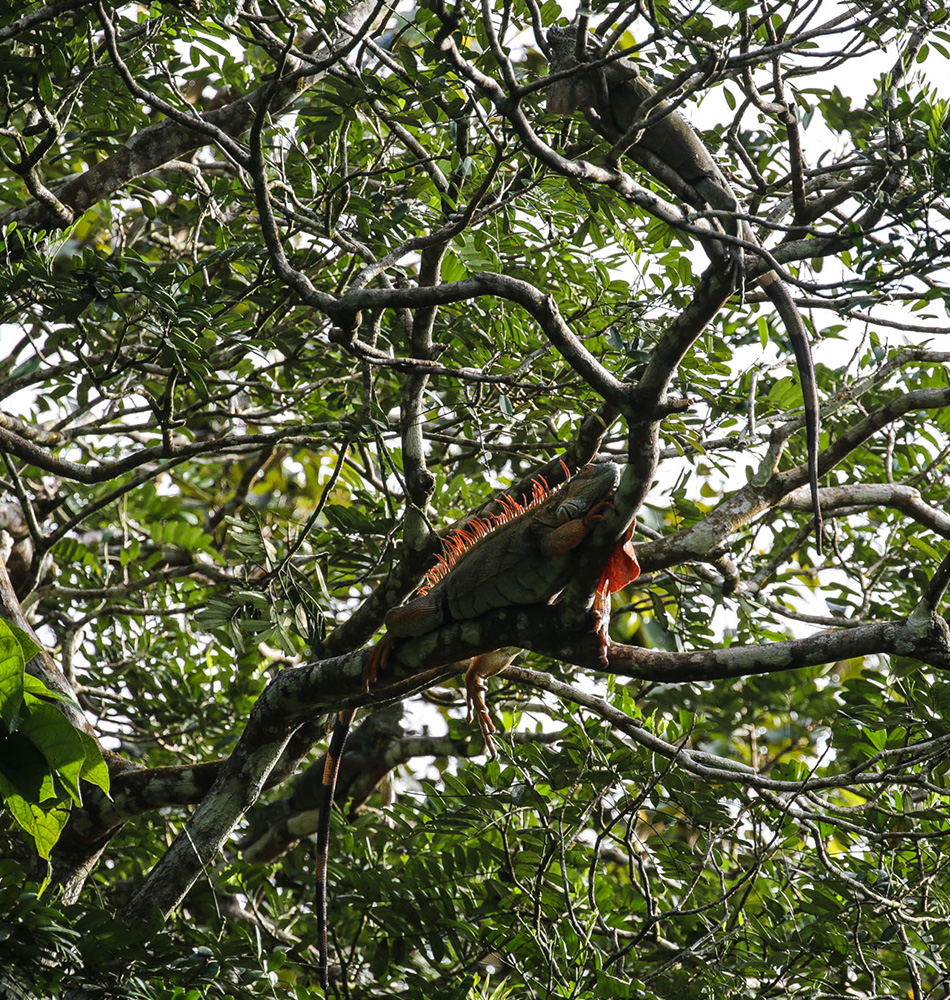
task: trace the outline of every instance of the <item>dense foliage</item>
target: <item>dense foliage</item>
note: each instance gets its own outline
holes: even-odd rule
[[[755,281],[763,260],[747,245],[744,282],[707,237],[723,220],[682,203],[630,156],[611,157],[595,116],[546,111],[546,30],[574,12],[529,0],[322,7],[279,0],[158,0],[148,5],[52,0],[0,14],[0,227],[0,453],[0,795],[0,996],[318,997],[313,836],[326,732],[338,707],[357,704],[365,647],[433,564],[444,529],[508,489],[520,496],[540,469],[553,485],[599,454],[624,466],[622,486],[558,605],[486,617],[429,645],[397,645],[344,761],[330,851],[332,995],[350,997],[945,997],[950,977],[950,882],[947,873],[950,630],[940,615],[950,577],[950,392],[947,375],[947,104],[930,83],[946,75],[946,10],[935,3],[597,3],[580,13],[700,129],[804,313],[814,341],[821,401],[825,554],[818,556],[805,475],[800,389],[783,330]],[[636,512],[640,579],[615,596],[606,658],[590,630],[591,569]],[[466,723],[458,660],[504,643],[526,650],[490,687],[500,757],[486,764],[477,727]]]

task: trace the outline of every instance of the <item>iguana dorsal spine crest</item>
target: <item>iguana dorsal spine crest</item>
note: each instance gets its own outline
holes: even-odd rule
[[[544,477],[539,474],[532,482],[530,499],[518,500],[504,493],[493,500],[502,506],[501,511],[473,517],[465,526],[454,530],[442,540],[446,551],[436,556],[436,563],[427,573],[417,593],[421,595],[426,593],[449,573],[463,556],[477,543],[502,525],[518,517],[542,503],[550,496],[552,491]],[[570,469],[562,459],[561,464],[567,481],[571,479]]]

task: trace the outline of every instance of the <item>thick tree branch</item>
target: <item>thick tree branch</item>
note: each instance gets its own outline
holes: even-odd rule
[[[86,6],[92,6],[95,0],[54,0],[41,7],[22,16],[8,25],[0,27],[0,41],[5,41],[34,28],[47,21],[53,20],[70,11]]]
[[[256,703],[234,751],[218,772],[216,780],[187,826],[134,893],[123,914],[129,922],[147,918],[155,908],[167,915],[178,905],[204,869],[212,863],[241,816],[257,800],[296,728],[318,711],[333,706],[379,703],[380,696],[366,695],[346,696],[361,689],[363,656],[360,652],[282,671],[265,689]],[[393,701],[434,684],[453,671],[447,668],[418,672],[387,686],[380,694]]]
[[[841,516],[877,507],[892,507],[945,538],[950,538],[950,516],[924,502],[919,491],[911,486],[895,484],[851,484],[851,485],[823,488],[821,492],[822,509],[834,516]],[[787,496],[780,506],[806,512],[811,510],[810,496],[806,487],[801,487]]]
[[[806,638],[753,646],[731,646],[727,648],[679,653],[670,653],[631,646],[611,645],[608,649],[608,671],[625,676],[665,683],[693,682],[749,676],[833,663],[842,660],[883,653],[913,658],[940,669],[950,669],[950,630],[943,619],[933,617],[925,628],[912,619],[853,627],[836,632],[820,633]]]
[[[0,425],[0,452],[14,455],[29,464],[63,478],[91,485],[111,481],[148,464],[166,461],[180,462],[202,455],[223,455],[229,452],[237,454],[256,453],[264,446],[276,444],[307,436],[307,426],[297,425],[284,431],[244,435],[223,435],[215,439],[183,443],[169,447],[165,444],[152,446],[133,452],[113,462],[103,462],[94,466],[62,458],[51,451],[40,447],[21,435]]]
[[[549,340],[582,379],[605,400],[619,406],[628,400],[628,389],[593,357],[563,318],[553,297],[525,281],[495,272],[479,272],[464,280],[425,287],[378,289],[351,289],[332,305],[315,298],[312,303],[334,317],[342,326],[354,329],[354,321],[363,310],[404,307],[417,309],[449,304],[485,295],[493,295],[518,303],[535,319]],[[353,341],[353,352],[359,354],[369,349],[358,341]]]

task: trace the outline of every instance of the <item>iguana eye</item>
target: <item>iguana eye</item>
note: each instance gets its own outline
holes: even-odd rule
[[[581,516],[587,504],[576,500],[569,500],[561,504],[557,510],[557,521],[559,525],[565,523],[570,520],[575,519]]]

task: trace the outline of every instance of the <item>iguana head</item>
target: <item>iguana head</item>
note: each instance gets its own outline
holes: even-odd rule
[[[546,110],[553,114],[567,115],[588,103],[590,86],[581,73],[551,83],[546,96]],[[576,51],[577,28],[574,26],[560,27],[554,26],[547,31],[547,40],[550,47],[549,63],[552,74],[579,66]]]
[[[619,483],[621,472],[620,467],[610,461],[587,464],[574,476],[560,488],[564,495],[557,503],[557,520],[559,524],[582,516],[597,502],[611,498]]]

